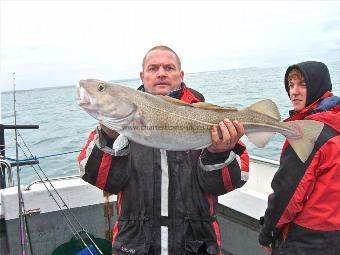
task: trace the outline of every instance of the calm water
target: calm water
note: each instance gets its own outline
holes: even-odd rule
[[[76,94],[76,86],[38,89],[17,92],[17,124],[36,124],[41,127],[36,130],[23,130],[19,131],[35,157],[40,157],[78,150],[82,148],[90,131],[94,128],[97,122],[77,105]],[[290,107],[288,97],[284,89],[283,78],[286,67],[275,67],[271,68],[253,68],[186,74],[185,79],[186,84],[205,95],[206,101],[223,106],[233,106],[239,108],[245,107],[261,99],[270,98],[278,105],[282,118],[287,118]],[[40,159],[40,165],[49,177],[63,176],[77,174],[78,170],[76,160],[78,153],[71,153],[64,155]],[[282,136],[278,134],[264,149],[258,149],[248,142],[246,138],[242,138],[251,154],[268,158],[278,160],[283,140]],[[1,93],[2,124],[14,124],[13,109],[13,93]],[[340,62],[328,64],[331,74],[333,85],[333,91],[336,95],[340,95]],[[5,133],[6,141],[6,157],[15,158],[14,139],[14,131],[8,129]],[[32,168],[27,166],[21,168],[22,182],[26,184],[38,179]],[[140,84],[139,80],[128,80],[119,82],[135,88]],[[20,151],[19,158],[25,158]],[[18,143],[23,144],[20,138]]]

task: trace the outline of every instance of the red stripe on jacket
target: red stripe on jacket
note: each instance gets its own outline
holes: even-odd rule
[[[232,183],[231,177],[230,176],[228,167],[223,167],[221,174],[222,174],[222,178],[225,188],[226,191],[229,192],[233,190],[234,189]]]
[[[245,149],[245,151],[241,156],[240,158],[241,162],[241,170],[245,172],[249,172],[249,161],[250,161],[248,152]]]
[[[217,241],[218,246],[221,250],[221,238],[219,226],[216,220],[213,221],[213,226],[215,233]],[[210,215],[212,216],[215,215],[214,208],[214,202],[212,196],[212,195],[207,193],[206,196],[209,206]],[[218,255],[222,255],[221,251]]]
[[[112,159],[112,155],[105,153],[104,152],[103,156],[98,172],[98,174],[96,182],[96,186],[101,189],[104,189],[107,179],[109,171],[111,164]]]
[[[92,142],[94,139],[94,137],[96,133],[96,130],[95,130],[91,132],[87,141],[84,147],[78,157],[78,163],[83,160],[83,159],[87,157],[86,152],[88,147],[91,141]]]
[[[123,194],[121,191],[119,194],[118,192],[116,206],[117,207],[118,217],[121,215],[122,211],[122,206]],[[113,229],[112,244],[112,246],[115,242],[117,234],[118,236],[119,230],[118,221],[117,219]]]

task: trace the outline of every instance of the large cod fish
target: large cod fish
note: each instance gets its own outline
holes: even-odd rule
[[[217,124],[222,120],[228,117],[231,121],[237,120],[243,124],[246,136],[258,147],[264,147],[277,131],[285,136],[302,162],[307,160],[324,125],[320,122],[309,120],[300,120],[288,122],[280,122],[280,115],[276,105],[270,100],[262,100],[240,111],[235,108],[224,108],[213,104],[201,103],[189,104],[167,96],[153,95],[123,86],[102,81],[90,79],[80,81],[78,88],[79,105],[92,116],[105,126],[125,136],[132,141],[151,147],[168,150],[182,151],[207,147],[211,144],[210,131],[213,125]]]

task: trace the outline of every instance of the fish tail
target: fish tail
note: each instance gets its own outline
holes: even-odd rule
[[[321,132],[324,126],[322,122],[311,120],[297,120],[295,121],[286,122],[285,125],[290,128],[293,132],[287,135],[285,135],[289,143],[298,156],[303,163],[308,159]]]

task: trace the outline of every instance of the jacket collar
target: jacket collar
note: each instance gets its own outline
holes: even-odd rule
[[[289,114],[291,116],[284,121],[289,121],[303,119],[307,116],[311,114],[313,110],[317,108],[321,101],[326,98],[333,96],[333,93],[328,91],[326,91],[326,93],[317,100],[310,105],[304,108],[301,112],[297,113],[293,110],[291,110],[290,109]]]
[[[181,82],[180,86],[176,89],[170,92],[167,96],[174,97],[172,98],[180,99],[181,95],[182,95],[182,91],[185,86],[185,83],[183,82]],[[136,90],[139,90],[145,92],[144,84],[143,84]]]

